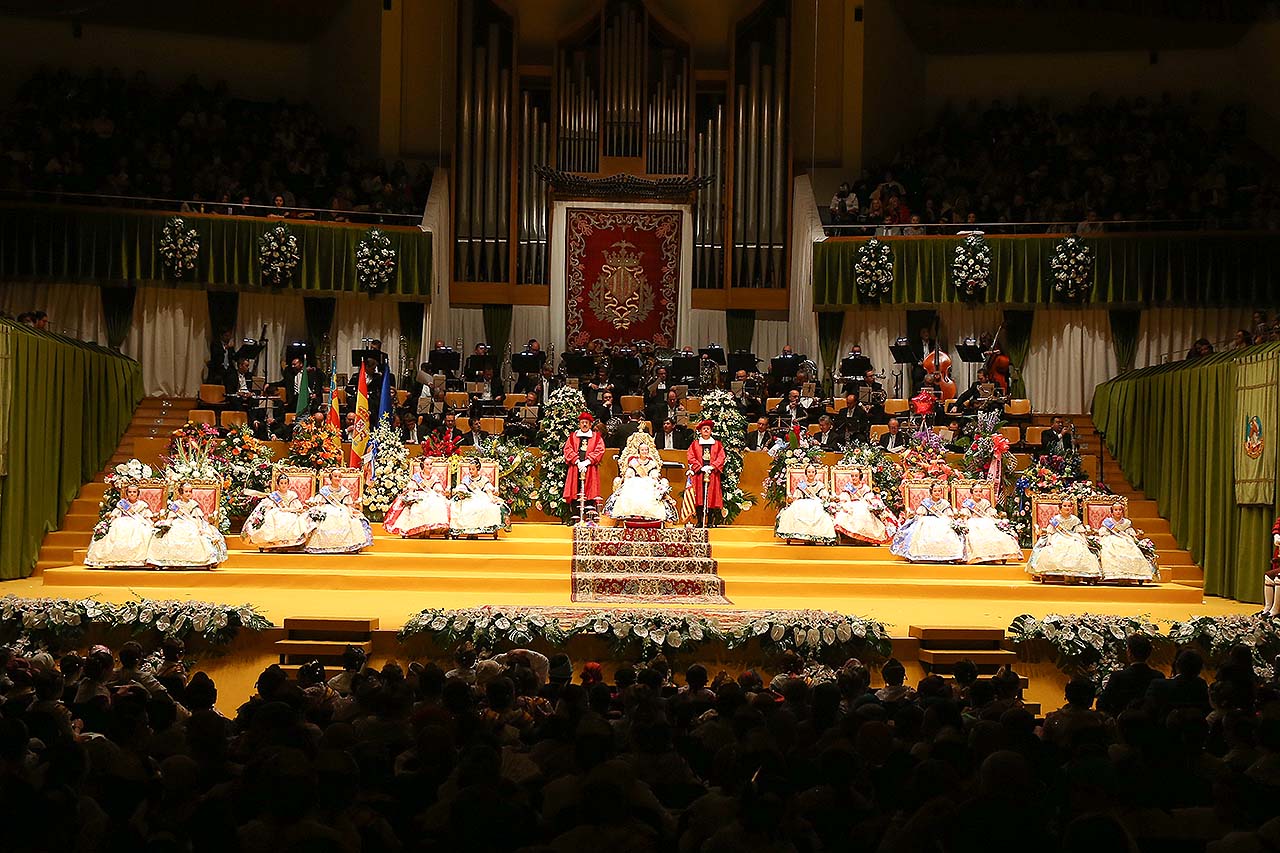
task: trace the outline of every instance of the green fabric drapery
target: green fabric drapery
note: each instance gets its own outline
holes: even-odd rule
[[[1119,371],[1123,373],[1132,370],[1135,365],[1141,316],[1141,312],[1136,310],[1114,309],[1109,312],[1109,323],[1112,339],[1112,345]]]
[[[419,355],[421,351],[424,311],[425,307],[423,303],[417,302],[402,302],[397,304],[400,335],[405,338],[407,348],[411,363],[415,365],[419,364]]]
[[[99,288],[109,347],[114,350],[119,350],[129,333],[132,322],[133,309],[137,291],[131,287],[114,287],[105,285]]]
[[[1027,310],[1005,310],[1003,314],[1004,328],[1004,340],[1002,349],[1008,354],[1014,368],[1017,372],[1010,384],[1010,396],[1014,398],[1026,398],[1025,384],[1020,372],[1025,364],[1030,348],[1032,330],[1035,312]]]
[[[510,341],[513,319],[513,307],[509,305],[484,305],[482,309],[482,320],[486,340],[491,349],[491,353],[500,358],[504,358],[507,345]]]
[[[318,357],[332,330],[336,309],[336,300],[332,297],[304,297],[303,302],[307,340],[314,358]],[[330,370],[331,365],[318,365],[322,372]],[[338,356],[340,360],[344,357]]]
[[[114,451],[142,397],[142,377],[139,363],[102,347],[23,327],[0,319],[0,350],[9,356],[0,361],[0,381],[12,389],[40,389],[40,393],[24,394],[21,405],[9,405],[0,415],[8,420],[5,454],[7,472],[0,512],[0,578],[9,579],[30,575],[44,534],[57,526],[83,483],[93,478]]]
[[[841,312],[822,312],[817,314],[818,326],[818,338],[819,352],[821,360],[820,369],[824,375],[828,368],[833,367],[838,356],[845,315]]]
[[[209,314],[210,330],[214,336],[219,335],[224,329],[235,329],[238,313],[238,292],[216,291],[211,290],[206,293]]]
[[[1097,387],[1093,404],[1093,421],[1131,483],[1157,502],[1161,515],[1168,517],[1175,538],[1205,570],[1205,592],[1253,602],[1261,601],[1261,577],[1271,557],[1271,529],[1280,506],[1238,506],[1235,501],[1233,473],[1235,444],[1240,440],[1235,425],[1234,361],[1241,356],[1280,352],[1280,344],[1274,343],[1132,371]]]
[[[1094,287],[1083,301],[1090,304],[1267,305],[1280,277],[1280,233],[1189,233],[1105,235],[1086,239],[1096,255]],[[1061,236],[991,236],[986,239],[992,251],[991,283],[981,300],[988,303],[1063,304],[1055,289],[1049,261]],[[884,303],[919,304],[963,301],[950,280],[950,266],[961,237],[889,238],[895,255],[893,290]],[[812,244],[814,307],[833,309],[862,304],[853,276],[854,257],[865,239],[832,239]]]
[[[726,347],[729,352],[740,351],[750,351],[754,337],[755,311],[751,310],[727,309],[726,314]]]
[[[88,208],[0,205],[0,279],[32,278],[65,281],[170,281],[158,251],[163,226],[173,214]],[[238,288],[263,286],[257,257],[259,237],[280,221],[248,217],[184,215],[187,225],[197,231],[201,243],[196,270],[185,279],[198,284]],[[308,291],[362,292],[356,277],[354,249],[370,227],[345,224],[291,221],[286,224],[299,241],[300,264],[287,287]],[[397,252],[396,274],[384,292],[393,295],[429,298],[432,278],[432,235],[416,228],[379,226]]]

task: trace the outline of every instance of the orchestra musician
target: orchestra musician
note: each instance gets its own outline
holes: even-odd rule
[[[812,442],[827,452],[837,452],[840,448],[842,443],[834,429],[833,419],[829,415],[823,414],[818,420],[819,431],[811,437]]]
[[[1074,424],[1065,421],[1061,416],[1054,416],[1051,421],[1051,426],[1041,435],[1041,453],[1047,455],[1065,455],[1074,449]]]
[[[924,365],[925,358],[934,352],[945,353],[945,348],[933,336],[931,328],[924,326],[919,331],[919,337],[912,345],[912,351],[915,361],[912,367],[912,397],[918,392],[928,373]]]
[[[668,389],[664,400],[650,410],[648,419],[654,424],[662,423],[665,419],[669,418],[675,423],[687,422],[687,413],[675,389]]]
[[[616,398],[612,388],[608,388],[600,393],[597,404],[590,407],[597,420],[607,424],[612,418],[620,418],[623,414],[620,402]]]
[[[476,343],[472,354],[466,358],[464,366],[464,378],[468,381],[480,381],[485,369],[492,368],[488,345],[484,343]]]
[[[874,368],[869,359],[863,354],[861,346],[857,344],[853,344],[850,349],[849,353],[843,357],[842,362],[851,359],[866,359],[867,366],[863,375],[871,377],[869,381],[874,381]],[[862,377],[845,377],[841,392],[842,394],[846,394],[853,390],[856,394],[856,389],[862,381]]]
[[[470,446],[474,444],[474,438],[470,432],[464,433],[458,430],[456,424],[456,416],[454,412],[445,412],[443,425],[433,431],[433,438],[439,442],[450,442],[456,446]]]
[[[585,396],[589,406],[598,405],[605,391],[616,392],[615,384],[610,380],[608,368],[604,364],[597,367],[596,374],[588,385],[588,390]]]
[[[869,435],[870,417],[866,408],[860,405],[856,394],[848,392],[845,396],[845,407],[836,417],[834,427],[840,444],[847,444],[855,440],[867,441]]]
[[[668,371],[666,367],[662,366],[658,366],[655,371],[655,379],[647,386],[645,395],[646,399],[646,406],[653,406],[660,402],[665,397],[670,386],[668,379]]]
[[[253,378],[250,359],[241,357],[236,363],[234,370],[226,374],[224,383],[226,404],[231,410],[249,411],[255,406],[257,398],[253,386]]]
[[[532,356],[536,359],[539,372],[519,373],[514,384],[514,390],[522,393],[534,389],[538,382],[539,374],[543,366],[547,363],[547,354],[541,350],[540,343],[535,339],[529,339],[521,355]]]
[[[412,412],[405,411],[400,414],[398,433],[401,441],[407,444],[420,444],[425,437],[416,417]]]
[[[769,378],[769,393],[776,396],[780,395],[785,391],[793,386],[796,372],[804,358],[800,355],[796,354],[792,346],[788,344],[783,346],[781,352],[777,358],[782,361],[782,371],[780,375],[774,376],[771,371]]]
[[[809,417],[809,411],[801,403],[800,389],[792,388],[787,392],[787,396],[781,400],[774,412],[774,416],[784,425],[805,424]]]
[[[899,419],[891,417],[888,422],[888,432],[881,436],[878,442],[879,446],[891,452],[899,453],[907,449],[908,443],[908,437],[905,433],[901,432]]]
[[[758,397],[750,393],[747,386],[748,376],[746,370],[739,369],[735,374],[733,382],[742,383],[740,390],[733,394],[736,407],[743,416],[749,420],[754,420],[764,413],[764,402]]]
[[[211,341],[207,383],[216,384],[224,382],[227,375],[235,370],[236,362],[236,348],[233,342],[233,329],[224,327],[220,332],[217,340]]]
[[[1001,397],[1007,399],[1009,395],[1011,379],[1011,359],[1006,353],[1002,352],[992,337],[983,334],[980,338],[980,343],[987,355],[987,360],[984,366],[991,382],[995,384]]]
[[[746,438],[746,451],[766,451],[773,445],[773,439],[769,426],[769,417],[761,415],[756,418],[756,430],[749,432]]]
[[[989,383],[989,378],[986,370],[980,368],[976,373],[976,378],[965,391],[954,400],[950,411],[954,413],[972,414],[978,411],[983,411],[1000,407],[1000,403],[994,396],[983,402],[981,386]]]
[[[563,383],[561,379],[553,373],[552,365],[548,362],[543,364],[533,389],[537,394],[540,403],[545,403],[553,393],[561,387]]]
[[[536,389],[524,392],[522,401],[508,411],[505,422],[504,434],[522,441],[527,447],[536,445],[538,421],[541,415],[541,407]]]
[[[678,424],[674,418],[666,417],[661,422],[663,427],[654,437],[656,447],[661,450],[687,450],[693,439],[693,433],[688,427]]]

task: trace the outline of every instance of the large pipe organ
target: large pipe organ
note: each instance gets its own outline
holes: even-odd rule
[[[555,45],[550,65],[521,64],[518,15],[498,0],[458,0],[457,99],[452,201],[454,221],[453,280],[460,284],[547,285],[552,198],[582,198],[598,186],[601,196],[643,202],[650,187],[653,198],[680,199],[691,207],[693,231],[692,286],[695,291],[786,290],[791,168],[788,112],[790,72],[789,0],[765,0],[734,26],[727,68],[699,67],[687,36],[642,0],[603,0],[586,20],[566,29]]]

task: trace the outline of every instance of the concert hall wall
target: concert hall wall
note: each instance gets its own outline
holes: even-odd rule
[[[1098,387],[1093,404],[1093,420],[1133,486],[1157,500],[1161,516],[1167,517],[1179,545],[1189,550],[1205,573],[1205,592],[1248,601],[1261,601],[1261,577],[1271,561],[1271,527],[1280,509],[1280,499],[1271,506],[1240,506],[1235,502],[1234,454],[1241,437],[1237,429],[1234,363],[1240,355],[1280,354],[1280,344],[1274,343],[1131,372]],[[1277,453],[1276,436],[1266,436],[1268,453]]]

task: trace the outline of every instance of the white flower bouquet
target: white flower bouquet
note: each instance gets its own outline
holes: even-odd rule
[[[182,217],[176,216],[166,222],[163,227],[158,250],[167,271],[176,278],[181,279],[196,269],[200,247],[199,233],[193,228],[188,228]]]
[[[596,637],[610,644],[617,653],[626,653],[638,646],[642,657],[648,658],[659,653],[689,650],[705,642],[726,639],[717,620],[703,614],[663,610],[612,610],[594,612],[583,616],[572,623],[567,632],[569,636],[583,635]]]
[[[1094,266],[1094,255],[1090,246],[1075,235],[1068,235],[1057,244],[1049,263],[1053,274],[1055,291],[1067,299],[1074,300],[1088,293],[1092,283]]]
[[[282,286],[292,277],[300,261],[300,253],[298,239],[285,224],[281,223],[270,228],[260,237],[258,258],[263,279],[276,287]]]
[[[839,662],[855,654],[868,654],[887,659],[892,649],[891,639],[884,624],[867,618],[819,610],[765,611],[731,636],[731,647],[735,648],[757,640],[766,651],[793,651],[805,657],[829,657]]]
[[[853,269],[855,284],[860,295],[866,299],[873,300],[886,296],[891,292],[894,276],[894,257],[891,247],[873,236],[869,241],[859,248],[854,257]]]
[[[397,255],[389,237],[377,228],[372,228],[358,243],[355,251],[357,280],[361,287],[370,292],[385,291],[394,278],[397,262]]]
[[[990,247],[982,234],[972,234],[965,237],[961,245],[957,246],[952,264],[952,275],[953,285],[962,292],[966,298],[974,298],[986,290],[990,279],[992,256]]]
[[[396,635],[402,641],[417,635],[431,635],[440,646],[451,647],[469,643],[481,650],[493,650],[502,646],[511,647],[527,646],[538,640],[555,647],[567,638],[556,617],[535,608],[485,606],[477,608],[453,609],[424,609],[410,618]]]

